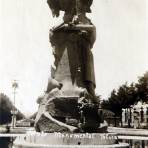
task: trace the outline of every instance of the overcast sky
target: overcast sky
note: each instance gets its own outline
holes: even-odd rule
[[[36,98],[42,94],[46,88],[48,78],[50,75],[50,64],[54,61],[51,52],[51,47],[48,38],[49,29],[57,23],[62,21],[61,18],[57,19],[53,19],[51,13],[45,0],[0,0],[0,91],[8,95],[12,99],[12,89],[11,84],[14,79],[18,80],[19,86],[16,97],[16,103],[17,107],[27,114],[37,110]],[[147,0],[94,0],[92,8],[92,14],[88,15],[97,28],[97,39],[93,49],[95,63],[96,81],[97,84],[96,93],[101,95],[106,100],[112,90],[127,81],[129,83],[137,81],[137,77],[143,75],[148,69],[148,51],[147,47],[148,33],[148,7]]]

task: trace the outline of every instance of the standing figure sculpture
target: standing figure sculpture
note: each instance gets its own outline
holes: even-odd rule
[[[87,91],[89,97],[93,103],[97,103],[97,100],[95,96],[95,86],[96,88],[95,79],[94,69],[93,56],[91,50],[93,46],[94,42],[96,38],[96,31],[95,27],[91,22],[86,16],[87,11],[89,13],[91,12],[90,7],[92,3],[92,0],[47,0],[48,4],[52,11],[53,15],[54,16],[58,17],[60,12],[60,11],[64,11],[65,13],[63,18],[64,22],[58,26],[53,28],[51,31],[50,36],[50,41],[54,49],[53,53],[55,58],[55,67],[56,67],[54,75],[53,73],[53,78],[62,83],[65,79],[68,79],[64,73],[62,76],[61,71],[58,71],[58,69],[65,71],[65,73],[68,73],[64,70],[67,68],[62,67],[65,69],[60,68],[60,62],[62,61],[62,57],[65,51],[66,50],[68,58],[67,61],[68,63],[64,65],[66,66],[65,67],[69,64],[69,65],[71,80],[66,80],[72,82],[72,84],[78,87],[85,88]]]

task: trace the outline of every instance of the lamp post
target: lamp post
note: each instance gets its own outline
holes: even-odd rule
[[[16,80],[15,79],[12,83],[13,95],[13,105],[14,103],[13,108],[11,112],[12,114],[12,126],[14,129],[16,122],[16,115],[18,111],[16,110],[15,105],[16,89],[18,88],[18,84]]]

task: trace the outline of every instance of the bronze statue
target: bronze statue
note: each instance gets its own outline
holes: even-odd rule
[[[51,31],[50,36],[50,41],[54,49],[55,63],[55,67],[57,68],[60,62],[60,61],[65,49],[67,48],[69,62],[71,75],[71,79],[72,83],[76,82],[76,85],[79,87],[86,88],[87,91],[90,99],[93,101],[91,102],[97,103],[97,100],[95,96],[95,86],[96,88],[95,79],[94,69],[93,56],[91,50],[92,47],[96,38],[96,31],[95,27],[91,22],[86,16],[85,14],[91,12],[90,7],[92,3],[92,0],[47,0],[48,4],[52,11],[53,15],[54,16],[58,17],[61,10],[65,12],[64,17],[64,19],[63,17],[64,22],[58,26],[54,27]],[[56,78],[56,74],[53,74],[53,78],[57,79]],[[59,78],[58,81],[62,81]]]

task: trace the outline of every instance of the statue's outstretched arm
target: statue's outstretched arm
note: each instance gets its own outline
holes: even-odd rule
[[[46,112],[43,114],[53,122],[59,125],[59,126],[63,126],[63,127],[67,128],[72,132],[77,129],[76,127],[68,125],[55,119],[47,112]]]

